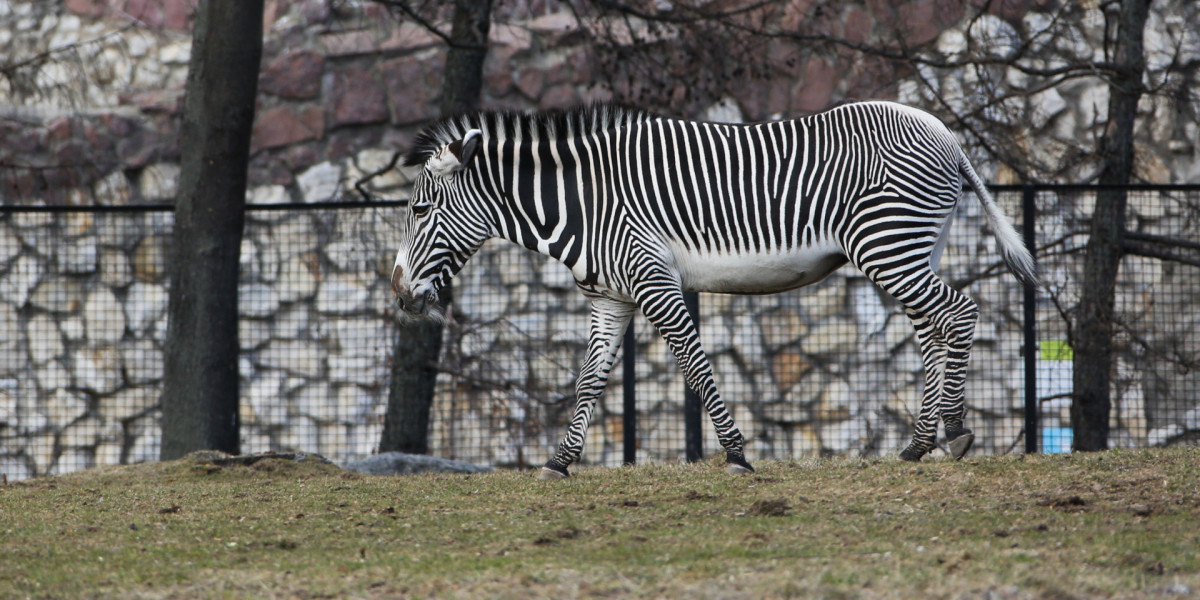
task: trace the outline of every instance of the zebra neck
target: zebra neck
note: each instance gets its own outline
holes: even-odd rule
[[[496,212],[497,230],[499,236],[571,266],[580,259],[582,251],[585,205],[593,188],[582,181],[580,159],[570,143],[554,140],[506,140],[493,146],[487,160],[491,181],[499,199]]]

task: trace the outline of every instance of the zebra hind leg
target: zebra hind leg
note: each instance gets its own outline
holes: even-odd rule
[[[943,421],[950,453],[955,460],[961,459],[971,449],[975,438],[973,432],[964,426],[966,374],[978,312],[977,305],[968,297],[951,288],[935,276],[928,286],[918,309],[910,305],[906,310],[916,329],[925,371],[925,388],[913,440],[900,456],[903,460],[917,461],[936,445],[936,430],[938,417]]]
[[[945,370],[945,344],[934,333],[927,320],[912,310],[905,310],[914,326],[921,353],[925,379],[920,410],[915,423],[915,429],[911,443],[900,454],[901,460],[917,462],[936,445],[937,421],[936,406],[943,387],[943,378]]]
[[[963,458],[973,445],[975,438],[974,433],[964,425],[965,413],[965,389],[967,369],[973,341],[974,330],[978,316],[978,308],[975,302],[966,296],[951,289],[952,295],[953,316],[946,324],[943,331],[948,349],[940,410],[940,414],[944,427],[950,452],[955,461]]]
[[[936,446],[939,416],[944,423],[951,454],[957,459],[962,458],[974,443],[974,434],[964,426],[965,409],[964,394],[967,368],[978,311],[977,305],[968,297],[947,285],[926,265],[922,274],[883,278],[880,270],[862,269],[872,280],[901,303],[915,330],[924,369],[924,386],[920,408],[911,442],[900,454],[901,460],[918,461]]]

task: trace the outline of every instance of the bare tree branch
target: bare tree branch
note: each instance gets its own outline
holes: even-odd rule
[[[1126,239],[1122,245],[1122,248],[1125,253],[1179,263],[1196,267],[1200,267],[1200,259],[1183,255],[1156,247],[1152,245],[1138,242]]]
[[[21,69],[29,67],[39,68],[59,55],[72,52],[92,45],[101,43],[111,38],[123,35],[137,24],[131,22],[117,29],[95,37],[54,47],[37,53],[29,57],[11,62],[0,62],[0,74],[7,78],[14,77]]]
[[[389,171],[394,168],[403,154],[403,151],[395,151],[386,165],[370,173],[363,176],[354,183],[355,188],[366,202],[373,200],[373,195],[366,189],[365,185],[373,179]]]
[[[1200,252],[1200,242],[1196,242],[1175,238],[1140,232],[1130,231],[1126,230],[1124,234],[1126,240],[1147,244],[1167,246],[1171,247],[1196,251]]]
[[[449,33],[445,32],[418,10],[413,8],[407,0],[371,0],[385,6],[395,8],[405,14],[419,25],[434,35],[442,39],[449,47],[473,50],[486,50],[487,45],[471,44],[465,44],[457,40]]]

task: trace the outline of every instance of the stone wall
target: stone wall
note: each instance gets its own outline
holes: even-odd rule
[[[156,458],[170,212],[143,213],[0,213],[0,471],[12,478]],[[67,0],[35,3],[0,0],[0,56],[30,56],[54,48],[53,60],[21,77],[0,80],[0,205],[119,205],[171,202],[178,177],[178,120],[190,46],[188,0]],[[395,210],[306,211],[252,210],[242,250],[241,312],[244,450],[312,450],[340,459],[371,453],[379,437],[394,328],[385,277],[394,249]],[[784,458],[810,453],[891,452],[903,445],[919,400],[920,364],[907,319],[849,270],[804,292],[761,298],[705,296],[702,333],[724,392],[749,439],[751,456]],[[269,0],[248,202],[259,205],[357,199],[352,182],[390,161],[435,114],[444,46],[424,29],[395,22],[373,3]],[[460,278],[433,421],[436,454],[501,466],[543,462],[564,429],[585,331],[586,309],[561,266],[498,243],[468,264]],[[1020,289],[1001,271],[976,202],[965,202],[942,271],[983,305],[968,396],[981,452],[1005,452],[1017,441],[1021,426]],[[492,108],[556,108],[592,100],[623,99],[627,90],[605,85],[577,23],[553,2],[506,3],[492,31],[482,104]],[[812,53],[735,87],[719,104],[685,105],[685,113],[720,120],[754,120],[818,110],[846,97],[892,97],[936,108],[930,89],[966,109],[982,88],[978,70],[922,72],[926,83],[896,82],[881,64]],[[968,22],[957,3],[847,3],[830,25],[850,39],[875,39],[900,22],[913,43],[930,42],[951,58],[968,38],[1003,41],[1047,18],[1034,1]],[[1121,445],[1164,443],[1196,435],[1195,378],[1131,350],[1122,364],[1123,389],[1116,417]],[[1103,83],[1080,80],[1008,108],[1029,113],[1011,139],[1032,166],[1061,162],[1097,137]],[[674,460],[682,453],[682,379],[661,341],[640,321],[638,380],[640,448],[645,459]],[[1194,119],[1178,118],[1179,105],[1155,96],[1147,100],[1139,170],[1150,181],[1200,181]],[[1162,341],[1190,351],[1193,329],[1174,330],[1181,304],[1155,304],[1149,291],[1165,286],[1189,295],[1188,275],[1139,258],[1128,267],[1150,278],[1125,284],[1128,314],[1145,314]],[[585,457],[596,464],[620,463],[620,381],[594,421]],[[1171,4],[1156,10],[1147,45],[1161,59],[1187,7]],[[1143,209],[1138,224],[1175,235],[1186,211]],[[403,198],[408,174],[395,170],[371,182],[376,195]],[[1056,307],[1046,302],[1038,309],[1046,340],[1064,338]],[[1066,405],[1058,397],[1045,403],[1048,424],[1062,424]],[[1046,211],[1050,232],[1078,222]],[[1184,30],[1182,47],[1198,56],[1196,29]],[[1089,164],[1071,164],[1061,175],[1087,178]],[[1059,272],[1069,301],[1071,266]],[[1016,196],[1004,196],[1006,212],[1017,215]],[[993,177],[1005,182],[1014,174],[1001,168]],[[718,447],[707,427],[706,448]],[[987,173],[992,161],[975,161]]]
[[[52,204],[161,202],[172,198],[178,159],[178,119],[190,47],[188,0],[62,0],[36,3],[0,0],[0,55],[25,58],[51,52],[46,61],[33,60],[0,81],[0,196],[7,203]],[[421,126],[436,116],[444,49],[438,38],[413,23],[400,23],[374,2],[331,2],[327,0],[268,0],[258,110],[253,137],[252,186],[281,185],[284,198],[301,201],[336,199],[356,177],[407,145]],[[759,120],[818,111],[846,98],[892,98],[939,111],[944,103],[959,113],[984,113],[979,122],[1004,121],[990,149],[1017,163],[1033,180],[1081,182],[1094,177],[1094,164],[1082,159],[1102,129],[1107,85],[1099,78],[1074,78],[1031,97],[1010,94],[1029,77],[1016,69],[926,69],[908,78],[894,65],[846,52],[812,52],[777,41],[764,47],[764,65],[755,76],[730,76],[722,93],[728,110],[710,111],[714,98],[692,97],[673,88],[652,96],[682,115]],[[596,100],[634,101],[645,92],[609,75],[587,33],[603,27],[589,20],[585,29],[558,3],[531,0],[498,6],[485,68],[482,106],[503,109],[559,108]],[[787,8],[777,26],[832,33],[846,40],[924,46],[934,59],[955,60],[969,47],[1003,55],[1021,35],[1048,26],[1051,9],[1037,2],[1000,4],[980,18],[970,18],[961,3],[923,1],[846,3],[839,13],[805,19],[803,2]],[[1139,138],[1139,177],[1156,183],[1200,182],[1200,161],[1193,141],[1200,137],[1195,108],[1175,94],[1147,95]],[[1200,32],[1191,3],[1169,3],[1155,8],[1145,34],[1150,76],[1160,82],[1176,51],[1200,57]],[[1066,37],[1075,47],[1045,49],[1045,64],[1058,64],[1069,57],[1100,58],[1099,9],[1085,7],[1071,20],[1083,33]],[[991,174],[995,160],[978,160],[982,171],[1000,183],[1014,182],[1017,174],[1007,167]],[[970,152],[984,156],[974,135],[964,137]]]

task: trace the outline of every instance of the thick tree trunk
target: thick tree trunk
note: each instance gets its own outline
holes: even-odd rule
[[[161,459],[170,460],[203,448],[236,453],[239,448],[238,398],[239,394],[237,286],[249,149],[262,44],[263,0],[201,0],[197,8],[182,125],[182,155],[170,271],[169,322],[165,350]]]
[[[1074,396],[1071,412],[1071,424],[1074,432],[1073,449],[1079,451],[1105,450],[1108,445],[1113,359],[1115,284],[1123,252],[1126,206],[1125,190],[1102,188],[1098,193],[1086,253],[1079,313],[1075,324],[1073,385]],[[1122,185],[1130,182],[1134,166],[1134,128],[1139,100],[1144,91],[1142,80],[1144,69],[1143,32],[1149,9],[1149,0],[1123,0],[1119,7],[1114,60],[1118,70],[1110,82],[1110,96],[1107,127],[1101,140],[1101,165],[1100,184],[1105,185]]]
[[[444,117],[478,108],[483,82],[483,65],[486,58],[490,20],[491,0],[456,0],[451,37],[454,45],[449,49],[444,69],[441,99],[439,109]]]
[[[428,435],[430,411],[435,390],[443,328],[440,322],[424,320],[406,323],[402,326],[395,348],[391,385],[388,400],[388,409],[385,419],[379,450],[383,452],[393,451],[414,454],[427,454],[429,450]]]
[[[395,349],[388,409],[385,419],[379,450],[423,454],[428,452],[429,417],[436,384],[437,369],[444,327],[440,322],[414,321],[402,325]],[[440,111],[443,117],[477,108],[483,81],[483,64],[486,57],[490,18],[491,0],[456,0],[450,48],[448,52],[443,77]],[[451,290],[448,285],[439,296],[444,304],[450,302]]]

